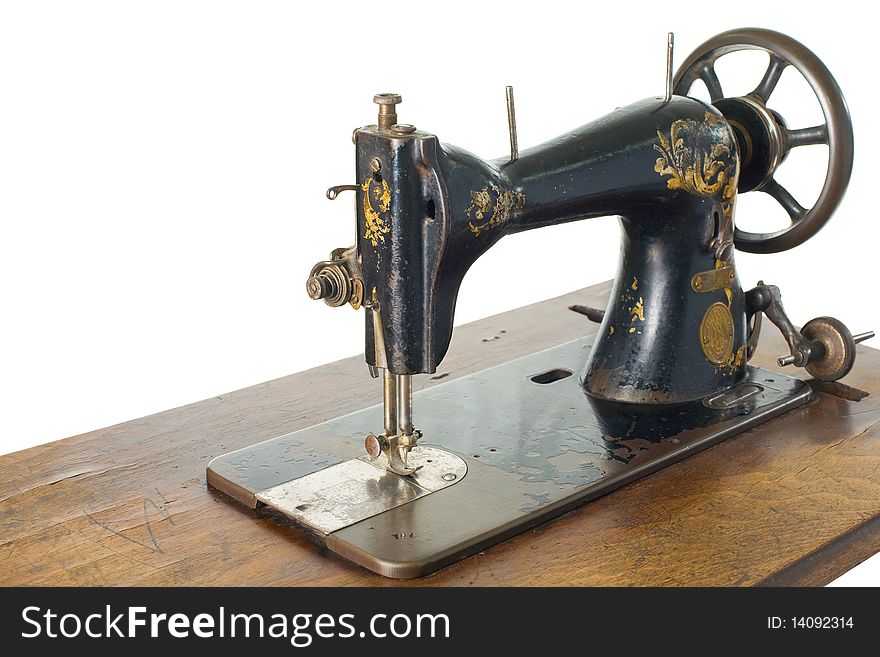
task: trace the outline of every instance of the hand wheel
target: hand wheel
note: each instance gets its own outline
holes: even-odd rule
[[[851,333],[843,323],[832,317],[818,317],[805,324],[801,330],[801,335],[808,340],[823,345],[818,358],[811,358],[805,367],[808,373],[818,380],[827,381],[835,381],[846,375],[852,368],[855,358],[856,343]]]
[[[770,194],[787,212],[791,222],[789,226],[776,232],[760,233],[735,230],[735,244],[738,249],[754,253],[774,253],[798,246],[818,232],[831,216],[841,200],[850,179],[853,159],[853,135],[849,112],[840,88],[824,64],[806,47],[784,34],[764,29],[746,28],[725,32],[710,39],[697,48],[680,67],[674,78],[674,94],[686,96],[696,79],[702,79],[710,94],[711,102],[727,119],[734,131],[739,146],[741,167],[738,192],[757,190]],[[806,209],[774,179],[774,174],[792,148],[813,144],[827,144],[829,151],[827,175],[820,195],[813,208]],[[793,66],[809,83],[821,106],[825,121],[823,125],[790,130],[781,115],[766,106],[786,66]],[[769,65],[756,88],[744,97],[725,98],[714,68],[715,61],[727,53],[747,49],[765,50],[769,55]]]

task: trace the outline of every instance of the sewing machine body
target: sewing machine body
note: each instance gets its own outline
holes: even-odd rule
[[[508,87],[511,157],[487,162],[396,119],[397,94],[377,94],[378,123],[355,130],[356,183],[328,189],[331,200],[344,190],[356,193],[357,242],[313,266],[306,288],[312,298],[365,310],[365,360],[373,377],[383,376],[383,404],[216,458],[208,467],[208,484],[244,504],[291,520],[324,545],[363,566],[393,578],[423,575],[807,402],[811,390],[803,381],[750,366],[764,315],[781,330],[792,351],[778,362],[803,367],[817,379],[838,380],[852,368],[856,343],[874,334],[853,335],[836,318],[816,318],[797,331],[784,313],[778,288],[761,283],[745,292],[736,275],[734,248],[767,254],[799,245],[822,228],[845,191],[852,163],[852,134],[845,102],[832,76],[814,55],[789,37],[761,29],[726,32],[700,46],[672,79],[670,37],[666,96],[639,101],[542,145],[518,153],[512,93]],[[506,234],[606,215],[620,216],[622,256],[606,310],[572,307],[600,325],[578,340],[412,394],[412,375],[435,373],[450,345],[457,293],[469,266]],[[829,145],[829,169],[823,190],[814,208],[804,209],[772,177],[791,148],[817,143]],[[795,66],[813,86],[826,117],[824,126],[793,130],[766,103],[784,67]],[[770,64],[754,93],[725,99],[712,67],[719,56],[751,46],[769,52]],[[735,228],[736,193],[755,190],[771,194],[791,216],[791,227],[775,233],[751,234]],[[704,79],[712,97],[711,105],[686,96],[696,78]],[[570,257],[590,257],[581,246]]]
[[[376,347],[377,322],[366,313],[366,362],[398,375],[434,372],[447,351],[452,332],[455,301],[462,279],[474,261],[506,234],[592,217],[619,215],[623,232],[622,255],[616,288],[597,342],[585,384],[594,397],[637,403],[676,403],[701,399],[742,379],[747,326],[743,292],[735,276],[732,247],[721,259],[711,243],[733,244],[732,218],[738,169],[734,134],[718,112],[702,102],[683,97],[645,99],[521,154],[515,161],[485,162],[462,150],[441,145],[435,136],[422,132],[396,137],[371,126],[358,131],[357,179],[366,191],[358,208],[360,269],[365,291],[375,291],[381,310],[384,350]],[[712,304],[722,304],[725,335],[714,337],[712,361],[705,356],[699,334],[684,328],[698,326]],[[724,267],[723,285],[708,285],[702,290],[691,289],[692,279],[699,271],[714,276],[717,268]],[[694,161],[673,160],[670,142],[685,137],[694,151]],[[689,178],[703,161],[698,191]],[[667,173],[657,173],[658,158],[668,158]],[[370,170],[373,161],[381,162],[380,172]],[[391,196],[384,211],[382,194]]]

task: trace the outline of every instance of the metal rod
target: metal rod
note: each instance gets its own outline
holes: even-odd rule
[[[861,342],[875,337],[875,331],[868,331],[866,332],[860,333],[853,336],[853,341],[857,344]]]
[[[782,366],[786,366],[794,364],[797,360],[796,356],[790,354],[779,358],[777,360],[778,365],[782,367]]]
[[[665,101],[668,102],[671,100],[673,92],[673,61],[674,39],[674,33],[669,31],[667,42],[666,62]]]
[[[518,148],[517,135],[513,87],[508,85],[506,88],[506,95],[507,111],[509,128],[510,150],[510,162],[515,161],[518,157]]]
[[[412,435],[413,431],[411,375],[395,375],[397,380],[397,411],[398,427],[402,435]]]
[[[600,323],[604,320],[606,310],[580,304],[570,305],[568,309],[586,316],[591,322]]]
[[[398,418],[397,405],[397,377],[386,368],[383,373],[383,389],[384,417],[385,435],[390,438],[397,435],[397,422]]]

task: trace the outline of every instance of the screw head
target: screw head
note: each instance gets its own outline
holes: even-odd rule
[[[443,480],[449,482],[454,481],[457,477],[457,475],[453,473],[445,473],[442,477]]]
[[[374,95],[373,103],[380,105],[395,105],[401,103],[402,99],[400,95],[395,93],[386,93],[388,92]]]
[[[370,161],[370,168],[373,173],[378,173],[381,169],[381,163],[378,158],[374,157]]]

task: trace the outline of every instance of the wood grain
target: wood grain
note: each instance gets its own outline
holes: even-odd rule
[[[859,402],[821,392],[805,407],[678,463],[542,526],[426,578],[409,582],[385,579],[317,549],[297,531],[256,516],[205,488],[205,466],[213,456],[314,424],[378,402],[380,391],[367,374],[361,358],[353,358],[144,418],[0,457],[0,585],[698,585],[823,584],[880,550],[880,352],[860,347],[856,367],[845,382],[870,394]],[[595,325],[566,307],[574,302],[603,307],[611,286],[607,283],[456,328],[451,351],[438,375],[456,377],[592,332]],[[784,346],[772,326],[766,330],[755,363],[771,369]],[[430,376],[416,377],[417,388],[437,383]]]

